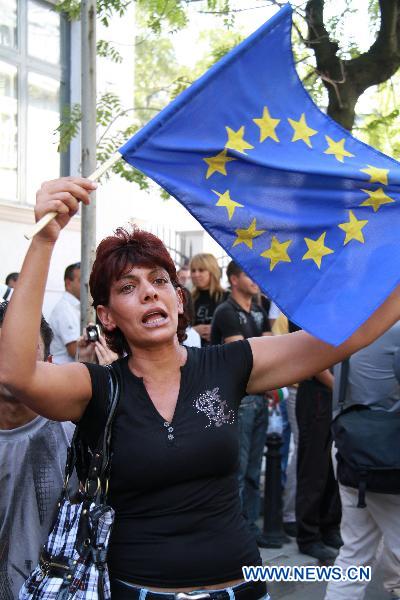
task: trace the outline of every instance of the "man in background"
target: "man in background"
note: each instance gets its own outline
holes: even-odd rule
[[[177,277],[180,284],[185,287],[189,289],[191,284],[191,275],[189,265],[189,263],[184,263],[177,271]]]
[[[80,263],[75,263],[66,268],[64,276],[65,291],[60,299],[54,307],[49,320],[50,325],[53,331],[54,337],[51,347],[51,353],[53,357],[53,363],[60,364],[74,362],[77,348],[77,341],[80,335]]]
[[[268,405],[264,395],[254,395],[246,395],[242,400],[238,411],[239,433],[239,490],[244,514],[259,546],[266,547],[267,541],[256,523],[260,514],[260,475],[263,451],[265,446],[268,423]],[[260,291],[258,287],[237,264],[232,261],[228,265],[226,273],[231,287],[231,294],[228,299],[218,306],[213,317],[211,333],[211,344],[228,343],[253,337],[257,337],[271,334],[268,316],[264,309],[253,301],[254,296]]]
[[[345,570],[350,566],[369,565],[374,568],[379,553],[378,548],[383,543],[383,551],[380,563],[383,573],[384,587],[395,598],[400,598],[400,495],[365,491],[366,507],[358,508],[358,490],[339,483],[339,488],[342,501],[342,514],[341,531],[344,543],[334,564]],[[345,409],[353,405],[364,405],[373,410],[385,411],[393,415],[400,414],[400,321],[399,321],[370,345],[354,354],[349,360],[349,367],[345,400]],[[329,582],[324,600],[364,600],[368,581],[349,581]],[[334,403],[334,417],[339,413],[338,403],[341,374],[341,365],[336,365],[335,370]],[[371,438],[371,445],[375,441]],[[393,452],[399,451],[394,448]]]
[[[56,506],[62,487],[67,450],[74,430],[72,423],[63,423],[52,421],[38,415],[15,398],[5,387],[0,385],[0,593],[1,600],[17,600],[19,591],[23,583],[38,563],[40,551],[47,538],[54,517]],[[52,333],[46,321],[42,318],[37,350],[37,360],[43,361],[50,360],[49,352]],[[2,325],[8,304],[4,301],[0,306],[0,337]]]
[[[331,425],[332,417],[332,392],[334,380],[332,373],[327,369],[299,383],[296,399],[296,417],[298,429],[297,473],[296,502],[297,543],[301,553],[314,557],[323,562],[334,560],[342,543],[339,531],[341,516],[341,509],[338,486],[334,476],[331,453],[332,443]],[[293,332],[299,329],[294,323],[289,322],[289,331]]]

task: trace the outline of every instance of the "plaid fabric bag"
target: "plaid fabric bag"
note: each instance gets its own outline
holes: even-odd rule
[[[40,556],[39,563],[19,592],[19,600],[111,600],[110,585],[106,560],[109,539],[114,519],[114,510],[106,504],[106,499],[111,458],[111,429],[120,394],[120,385],[114,369],[109,365],[109,401],[105,428],[97,444],[96,450],[92,453],[84,445],[78,424],[69,450],[65,472],[65,482],[59,503],[55,522]],[[82,456],[90,454],[89,467],[86,471],[85,484],[82,491],[78,492],[76,503],[70,500],[68,493],[68,481],[80,458],[82,467]]]

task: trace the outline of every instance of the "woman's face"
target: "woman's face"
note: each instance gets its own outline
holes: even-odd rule
[[[200,290],[205,290],[209,289],[210,285],[211,276],[209,271],[201,267],[195,267],[197,268],[191,267],[191,275],[193,286]]]
[[[108,306],[99,305],[97,309],[99,317],[106,329],[112,330],[117,327],[122,331],[130,346],[145,347],[171,341],[176,336],[178,321],[178,315],[183,313],[183,307],[181,291],[174,288],[167,272],[161,267],[156,266],[151,268],[143,267],[134,267],[120,278],[112,283]]]

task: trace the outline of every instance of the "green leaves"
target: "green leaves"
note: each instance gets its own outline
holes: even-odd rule
[[[181,29],[187,25],[188,21],[187,14],[185,8],[185,3],[180,0],[136,0],[137,8],[146,14],[145,19],[146,25],[153,34],[159,35],[163,29],[167,29],[171,32]]]
[[[110,18],[114,15],[123,16],[128,6],[134,0],[97,0],[96,4],[97,10],[97,15],[103,25],[108,26]],[[81,1],[79,0],[59,0],[56,4],[56,9],[64,14],[71,21],[80,19]]]
[[[127,128],[114,132],[112,136],[103,137],[97,146],[97,160],[98,164],[102,164],[128,139],[140,128],[136,125],[132,125]],[[133,168],[123,160],[120,160],[112,166],[111,171],[126,180],[138,184],[140,189],[149,189],[149,181],[145,175]],[[103,175],[104,179],[109,179],[110,175],[110,170]]]
[[[78,20],[80,18],[80,14],[81,4],[80,0],[59,0],[56,4],[56,10],[63,13],[70,21]]]
[[[110,42],[103,40],[99,40],[96,45],[97,55],[105,58],[109,58],[111,60],[116,63],[122,63],[123,59],[121,55],[118,51]]]
[[[97,124],[107,127],[113,119],[118,117],[122,110],[120,99],[116,94],[110,93],[104,93],[97,102],[96,117]]]
[[[100,20],[104,26],[108,27],[110,19],[115,15],[120,17],[123,16],[127,8],[132,1],[133,0],[97,0],[97,13]]]
[[[65,106],[62,112],[61,121],[56,130],[59,134],[58,152],[66,152],[73,138],[78,134],[82,115],[81,114],[81,108],[79,104],[75,104],[71,106]]]

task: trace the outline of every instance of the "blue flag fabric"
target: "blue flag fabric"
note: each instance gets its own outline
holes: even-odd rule
[[[400,164],[357,140],[318,109],[302,86],[294,66],[291,45],[291,6],[287,5],[271,19],[221,60],[119,149],[124,159],[157,182],[184,205],[200,223],[292,321],[312,334],[334,345],[342,343],[384,300],[400,280]]]

